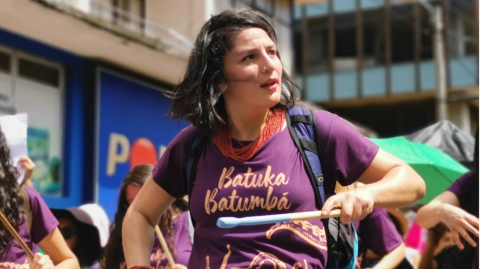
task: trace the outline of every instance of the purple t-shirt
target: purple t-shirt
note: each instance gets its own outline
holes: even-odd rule
[[[254,268],[262,264],[281,268],[286,267],[325,268],[327,247],[324,227],[320,220],[292,221],[271,225],[239,226],[229,229],[218,228],[215,223],[219,217],[231,216],[240,217],[316,210],[314,190],[305,171],[302,158],[293,141],[287,127],[280,132],[272,135],[248,162],[239,162],[225,157],[211,141],[206,144],[198,163],[196,177],[190,201],[191,213],[196,222],[192,254],[188,268]],[[325,188],[327,193],[332,193],[337,179],[343,186],[353,183],[368,167],[378,151],[378,147],[355,130],[347,123],[336,115],[323,111],[315,112],[321,148],[320,157],[325,178]],[[184,129],[172,142],[153,170],[154,180],[173,197],[181,197],[187,194],[187,189],[185,175],[187,154],[196,135],[194,127],[190,126]]]
[[[58,226],[58,222],[57,220],[43,200],[38,192],[32,188],[26,187],[28,197],[29,197],[32,216],[32,221],[31,230],[29,234],[27,223],[24,221],[19,227],[19,235],[28,246],[31,246],[33,253],[36,253],[38,249],[37,244],[40,242]],[[0,256],[0,269],[16,269],[23,268],[28,269],[29,267],[26,253],[24,251],[16,240],[12,239],[7,248]]]
[[[384,208],[374,208],[372,212],[367,217],[360,221],[355,221],[354,225],[358,233],[359,247],[359,255],[365,254],[368,249],[372,250],[377,256],[382,257],[389,253],[400,245],[404,241]],[[369,266],[369,261],[364,257],[362,260],[362,267]]]
[[[173,241],[173,245],[175,250],[172,254],[173,259],[176,264],[181,264],[186,266],[188,263],[192,249],[192,246],[188,230],[188,220],[189,216],[187,212],[182,212],[178,217],[172,220]],[[150,257],[150,265],[155,269],[159,269],[170,268],[167,257],[166,257],[157,237],[155,237]],[[121,262],[120,269],[126,269],[128,268],[125,262]],[[166,235],[164,240],[168,243],[170,239]]]
[[[460,206],[463,209],[467,212],[479,218],[479,185],[478,178],[474,178],[473,174],[472,172],[468,172],[456,180],[447,190],[453,193],[457,198],[459,200]],[[472,265],[472,269],[479,269],[479,257],[478,238],[471,236],[477,242],[477,246],[475,249],[475,257]]]

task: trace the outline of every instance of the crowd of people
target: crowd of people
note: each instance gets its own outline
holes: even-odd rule
[[[147,268],[202,268],[339,268],[331,249],[331,227],[319,219],[314,219],[222,229],[216,223],[219,217],[240,217],[321,210],[323,218],[340,208],[339,222],[344,226],[352,222],[358,234],[359,250],[353,266],[357,268],[411,268],[426,269],[457,268],[478,269],[478,132],[475,155],[477,167],[457,180],[451,187],[417,212],[416,223],[428,230],[428,242],[417,262],[408,261],[404,240],[406,228],[389,210],[404,207],[423,197],[426,188],[423,180],[409,165],[381,149],[336,115],[323,111],[317,111],[302,117],[311,121],[303,127],[314,128],[313,146],[305,141],[305,132],[293,140],[289,113],[295,105],[298,88],[283,68],[273,27],[255,11],[228,11],[210,18],[200,31],[189,59],[185,77],[172,93],[171,115],[177,119],[185,119],[192,124],[176,136],[156,165],[137,165],[126,175],[119,191],[118,206],[114,221],[110,224],[104,211],[97,204],[86,204],[77,208],[49,209],[38,193],[29,186],[29,175],[34,167],[27,157],[21,162],[27,170],[25,184],[17,184],[18,175],[10,160],[10,152],[0,131],[0,210],[35,255],[30,258],[4,226],[0,223],[0,267],[37,269],[66,268],[140,269]],[[309,154],[316,154],[321,173],[306,164],[306,151],[299,150],[298,145],[306,145]],[[312,175],[323,188],[312,187]],[[319,206],[317,195],[327,198]]]

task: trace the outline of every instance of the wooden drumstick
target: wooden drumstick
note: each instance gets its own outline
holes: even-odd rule
[[[165,240],[157,224],[155,227],[155,232],[160,243],[163,249],[169,263],[171,268],[175,268],[175,263],[171,254],[169,250]]]
[[[13,236],[18,242],[23,250],[24,250],[30,260],[33,260],[34,255],[32,252],[18,234],[2,212],[0,212],[0,220],[2,223]]]
[[[341,209],[337,209],[332,211],[326,216],[322,216],[320,211],[314,211],[294,213],[276,214],[271,215],[255,216],[239,218],[231,217],[222,217],[217,220],[217,226],[221,228],[232,228],[241,225],[251,225],[272,224],[280,222],[300,220],[315,219],[330,218],[335,217],[339,217],[341,213]]]

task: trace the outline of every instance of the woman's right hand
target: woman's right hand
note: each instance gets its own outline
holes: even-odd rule
[[[470,233],[479,238],[479,219],[476,217],[466,212],[462,209],[456,206],[447,203],[443,203],[440,210],[441,217],[441,221],[447,226],[452,233],[452,236],[455,243],[462,250],[464,247],[460,239],[462,237],[471,245],[476,248],[477,243],[473,240],[469,234]]]
[[[371,192],[359,189],[355,189],[355,190],[339,193],[328,198],[323,206],[321,216],[327,216],[333,209],[341,209],[340,222],[347,225],[350,221],[354,221],[361,220],[371,213],[373,209],[374,201]]]
[[[45,255],[40,253],[36,253],[33,258],[33,260],[28,259],[29,263],[29,268],[32,269],[54,269],[55,267],[52,261],[48,255]]]
[[[24,182],[27,186],[32,187],[33,187],[32,182],[32,177],[33,171],[35,167],[35,163],[27,156],[21,156],[19,159],[19,164],[25,171],[24,178]]]

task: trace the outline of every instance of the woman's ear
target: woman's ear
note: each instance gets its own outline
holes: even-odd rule
[[[222,94],[227,90],[228,86],[226,83],[220,83],[219,86],[220,91]]]

